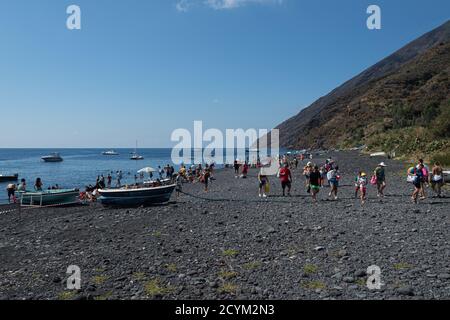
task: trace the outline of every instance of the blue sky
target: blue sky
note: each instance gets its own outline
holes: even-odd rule
[[[0,114],[1,124],[0,147],[133,147],[137,138],[141,147],[169,147],[171,131],[177,128],[192,129],[194,120],[203,120],[205,128],[272,128],[342,83],[419,36],[449,20],[450,4],[448,0],[417,1],[413,0],[380,1],[350,0],[343,1],[257,0],[34,0],[0,0],[0,37],[3,41],[0,53]],[[72,4],[80,5],[82,12],[82,30],[71,31],[66,28],[66,8]],[[366,28],[366,9],[373,3],[382,8],[382,30],[371,31]]]

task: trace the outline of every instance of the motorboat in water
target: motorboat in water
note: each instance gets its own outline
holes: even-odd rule
[[[0,174],[0,182],[1,182],[17,181],[18,179],[18,174],[10,175],[4,175]]]
[[[75,189],[59,189],[57,190],[29,191],[24,191],[18,193],[21,205],[26,206],[35,206],[66,205],[79,203],[79,190]]]
[[[114,150],[109,150],[107,151],[102,152],[102,155],[109,156],[115,156],[120,154]]]
[[[176,186],[175,184],[168,184],[166,185],[151,187],[153,186],[145,187],[147,186],[138,187],[127,187],[116,189],[102,189],[98,190],[99,194],[101,195],[99,199],[103,206],[124,207],[133,207],[146,206],[156,204],[162,204],[169,201]]]
[[[136,153],[133,153],[131,157],[129,158],[132,160],[144,160],[144,157]]]
[[[42,160],[46,162],[62,162],[63,160],[63,159],[59,154],[59,153],[54,152],[56,153],[52,153],[49,155],[41,157]]]

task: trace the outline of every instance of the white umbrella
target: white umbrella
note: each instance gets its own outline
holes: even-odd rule
[[[145,167],[147,168],[143,168],[136,172],[141,173],[151,173],[156,172],[158,171],[151,167]]]

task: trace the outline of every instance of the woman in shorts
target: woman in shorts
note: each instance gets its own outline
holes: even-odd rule
[[[310,192],[315,203],[317,202],[317,195],[320,190],[322,182],[321,183],[322,178],[318,166],[315,166],[313,170],[310,172],[309,176],[309,180]]]
[[[414,190],[412,195],[411,198],[415,204],[416,202],[417,204],[417,198],[418,198],[420,193],[421,193],[422,188],[423,170],[422,172],[423,166],[423,164],[420,164],[415,168],[414,173],[414,178],[412,182],[414,187]]]
[[[330,184],[331,190],[329,194],[329,196],[334,198],[334,200],[337,200],[338,199],[337,195],[338,193],[339,181],[340,178],[339,173],[339,167],[337,166],[329,172],[327,176],[328,180]]]
[[[441,193],[441,189],[444,183],[443,174],[443,169],[439,162],[436,162],[432,169],[432,174],[430,178],[431,185],[433,190],[436,194],[438,198],[442,197]]]
[[[266,189],[269,182],[267,175],[260,171],[258,175],[259,187],[259,197],[262,197],[267,198]]]
[[[360,193],[361,204],[364,204],[366,200],[367,188],[367,186],[368,182],[366,173],[362,172],[361,172],[359,177],[358,180],[358,185]]]

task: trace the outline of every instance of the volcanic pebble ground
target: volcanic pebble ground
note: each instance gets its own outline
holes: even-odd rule
[[[329,155],[336,159],[341,169],[342,178],[338,201],[328,200],[329,188],[325,187],[319,193],[320,201],[315,205],[307,194],[300,167],[293,170],[294,179],[292,197],[281,197],[280,183],[276,177],[271,178],[270,198],[258,198],[256,170],[251,170],[248,179],[236,179],[232,168],[217,171],[208,193],[203,192],[203,184],[184,184],[183,191],[192,195],[182,194],[167,205],[133,209],[106,209],[97,204],[79,207],[23,210],[21,216],[15,213],[0,214],[0,299],[290,299],[450,299],[450,198],[431,198],[432,192],[428,189],[428,198],[416,205],[411,202],[412,185],[405,182],[407,164],[388,160],[386,198],[379,200],[373,185],[368,188],[369,201],[363,206],[354,196],[354,178],[358,169],[370,174],[381,159],[371,158],[352,152],[337,152]],[[72,265],[79,266],[81,273],[81,290],[67,290],[67,268]],[[380,268],[381,289],[369,289],[367,268],[374,265]],[[323,163],[324,157],[312,161]]]

